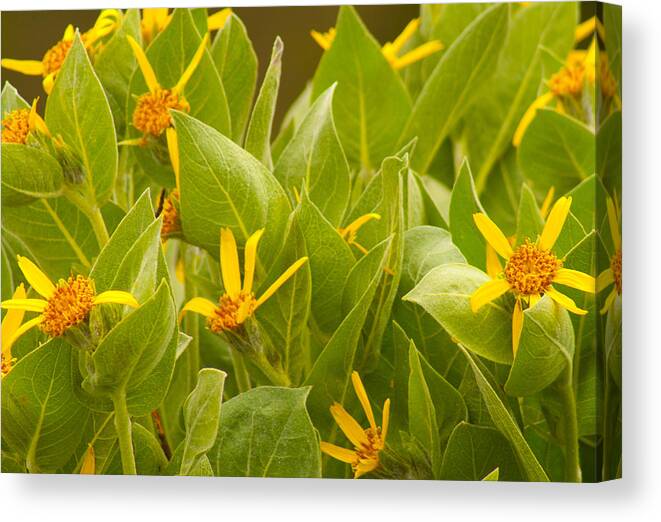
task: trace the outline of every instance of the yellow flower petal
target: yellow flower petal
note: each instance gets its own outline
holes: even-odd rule
[[[390,410],[390,399],[386,399],[384,403],[382,415],[382,426],[381,437],[383,442],[385,443],[388,431],[389,424]]]
[[[209,16],[207,20],[209,32],[210,31],[218,30],[223,28],[228,18],[231,16],[232,12],[231,8],[225,8]]]
[[[596,291],[599,293],[612,284],[614,284],[614,275],[610,267],[599,274],[596,281]]]
[[[13,345],[21,336],[31,329],[39,324],[43,321],[43,316],[39,315],[21,325],[13,334],[9,341],[10,345],[8,349],[10,350]]]
[[[588,311],[578,308],[573,300],[567,296],[559,292],[553,288],[549,288],[546,292],[550,297],[560,305],[572,312],[578,315],[584,315],[588,313]]]
[[[512,321],[512,343],[513,353],[515,357],[517,352],[518,351],[523,324],[523,313],[521,305],[520,299],[517,299],[515,305],[513,312]]]
[[[173,127],[168,127],[166,130],[166,135],[168,150],[172,166],[175,174],[176,186],[177,190],[181,189],[180,188],[180,165],[179,160],[178,137],[176,131]]]
[[[606,201],[607,209],[607,213],[612,240],[614,245],[617,250],[621,249],[621,237],[619,227],[619,222],[617,217],[618,213],[614,202],[612,198],[608,197]]]
[[[179,319],[181,319],[186,312],[194,312],[202,315],[206,317],[211,316],[214,312],[216,308],[216,304],[206,298],[196,297],[190,300],[185,304],[180,313]]]
[[[351,377],[352,383],[356,394],[360,402],[367,417],[371,427],[376,431],[377,427],[373,412],[366,391],[358,373],[355,371],[353,371]]]
[[[528,298],[528,303],[530,308],[534,307],[539,301],[541,298],[541,296],[537,294],[533,294],[535,295],[530,295]]]
[[[209,38],[209,33],[206,33],[190,63],[172,90],[175,93],[181,93],[192,76],[204,55]]]
[[[220,257],[221,271],[223,283],[226,293],[232,298],[236,298],[239,294],[241,290],[241,282],[239,262],[238,251],[233,232],[228,228],[221,228],[220,235]]]
[[[262,305],[267,300],[304,264],[308,261],[308,256],[301,258],[295,262],[258,298],[255,307],[255,309]]]
[[[565,268],[560,268],[552,282],[561,284],[587,292],[591,293],[595,293],[595,279],[594,277],[579,271]]]
[[[583,40],[594,33],[596,29],[596,24],[597,20],[595,15],[587,20],[578,25],[575,30],[575,44]]]
[[[330,409],[331,414],[342,431],[351,442],[357,447],[369,444],[369,440],[363,429],[353,417],[338,403],[334,403]]]
[[[541,250],[548,250],[552,249],[563,227],[570,210],[572,199],[571,197],[561,197],[556,202],[550,212],[543,230],[540,237],[538,245]]]
[[[390,46],[389,46],[393,53],[397,54],[411,37],[413,36],[418,29],[421,23],[420,18],[416,18],[411,20],[403,30],[397,37]]]
[[[50,298],[55,290],[55,286],[51,281],[32,261],[25,257],[18,255],[17,258],[19,267],[33,289],[46,299]]]
[[[542,218],[546,219],[555,195],[555,187],[551,186],[547,193],[540,209],[540,213]]]
[[[47,127],[45,122],[37,112],[37,104],[39,100],[39,96],[33,100],[33,102],[30,110],[29,121],[29,127],[31,132],[37,131],[50,137],[50,133]]]
[[[55,79],[55,74],[57,73],[52,72],[47,75],[42,81],[42,87],[47,94],[50,95],[54,87]]]
[[[2,352],[7,360],[11,360],[11,347],[13,343],[13,337],[20,326],[24,316],[25,311],[21,309],[9,309],[2,320],[1,327],[1,333],[0,338],[2,346],[1,345]],[[21,282],[13,294],[12,299],[15,300],[26,299],[26,294],[24,286]]]
[[[0,62],[2,67],[22,74],[34,76],[42,76],[44,70],[42,61],[31,60],[3,59]]]
[[[545,107],[553,100],[554,96],[552,92],[547,92],[536,99],[528,108],[521,119],[513,135],[513,140],[512,142],[514,147],[518,147],[520,145],[527,128],[534,118],[538,109]]]
[[[96,466],[95,453],[92,445],[88,445],[88,448],[84,456],[83,462],[80,470],[80,474],[96,474]]]
[[[513,252],[510,243],[502,232],[494,222],[489,217],[482,213],[473,214],[473,219],[477,227],[485,239],[496,251],[499,255],[505,259],[509,259]]]
[[[503,272],[503,268],[501,264],[497,253],[493,247],[489,243],[486,246],[486,265],[487,273],[493,280],[497,277]]]
[[[139,304],[133,295],[128,292],[112,290],[103,292],[94,298],[94,304],[122,304],[137,308]]]
[[[485,283],[481,286],[471,295],[470,299],[471,309],[475,313],[483,306],[499,297],[505,293],[511,288],[509,283],[504,279],[494,279]]]
[[[616,289],[613,289],[606,299],[604,305],[600,311],[601,316],[602,315],[606,314],[612,305],[617,296],[617,293]]]
[[[3,301],[0,305],[0,307],[4,309],[15,310],[20,310],[32,312],[43,312],[47,304],[47,300],[37,299],[8,299],[10,300]]]
[[[243,288],[244,292],[248,294],[252,292],[256,262],[257,250],[259,241],[263,234],[264,229],[259,229],[249,237],[246,243],[244,257],[244,277]]]
[[[361,476],[374,470],[378,467],[379,463],[378,458],[371,458],[369,459],[362,459],[356,467],[355,470],[354,479],[360,478]]]
[[[340,229],[340,234],[344,237],[346,237],[352,233],[357,233],[359,229],[363,226],[368,222],[372,220],[380,220],[381,216],[376,213],[368,213],[359,217],[345,227]]]
[[[73,41],[73,40],[75,36],[75,30],[72,24],[69,24],[65,29],[64,33],[63,34],[62,41],[67,42]]]
[[[326,33],[322,33],[314,30],[310,31],[310,34],[315,41],[322,49],[326,50],[330,49],[335,36],[335,29],[331,27]]]
[[[160,87],[160,85],[157,79],[154,71],[139,43],[131,36],[127,36],[127,38],[135,56],[149,90],[152,93],[156,92]]]
[[[408,52],[401,57],[397,57],[390,62],[392,66],[396,71],[438,52],[444,48],[443,44],[437,40],[433,40],[422,45]]]
[[[320,446],[321,451],[334,458],[343,462],[351,464],[357,460],[357,456],[356,452],[327,442],[321,441]]]

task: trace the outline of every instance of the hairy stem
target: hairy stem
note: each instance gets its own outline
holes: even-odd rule
[[[122,392],[117,394],[112,397],[114,406],[115,416],[115,425],[119,443],[123,473],[127,475],[137,475],[132,438],[132,427],[127,407],[125,394]]]
[[[251,388],[250,380],[242,354],[235,349],[231,349],[232,362],[238,390],[241,393],[246,391]]]
[[[581,474],[579,450],[579,437],[576,404],[571,367],[569,364],[565,372],[564,380],[560,387],[561,398],[563,403],[565,427],[564,433],[565,443],[565,480],[569,482],[582,482]]]
[[[252,361],[269,380],[273,385],[277,386],[288,387],[291,385],[291,381],[285,372],[279,369],[274,368],[265,356],[261,353],[260,353],[251,358]]]

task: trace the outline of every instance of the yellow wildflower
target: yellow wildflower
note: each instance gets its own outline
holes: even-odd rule
[[[208,328],[215,333],[221,333],[226,330],[233,330],[239,327],[291,277],[300,267],[308,261],[308,257],[302,257],[295,262],[258,298],[254,295],[253,286],[258,244],[264,230],[258,230],[248,238],[245,248],[243,286],[241,280],[238,251],[233,232],[228,228],[222,228],[220,232],[220,267],[225,292],[220,298],[217,304],[205,298],[196,297],[187,302],[183,308],[181,314],[190,311],[206,316]]]
[[[30,60],[2,59],[1,67],[28,75],[44,77],[42,84],[46,93],[50,94],[57,74],[65,60],[67,54],[73,43],[75,32],[73,25],[69,24],[65,29],[62,39],[46,51],[41,60]],[[99,40],[113,32],[119,27],[122,15],[120,11],[115,9],[106,9],[101,12],[94,25],[90,30],[82,34],[81,38],[85,47],[90,54],[96,50]]]
[[[50,337],[57,337],[63,335],[67,330],[80,324],[87,319],[92,308],[97,305],[109,303],[123,304],[135,307],[140,305],[129,292],[110,290],[97,295],[93,280],[81,275],[75,276],[71,275],[67,280],[61,279],[56,285],[31,261],[25,257],[18,255],[18,264],[26,279],[32,287],[43,299],[14,298],[1,302],[1,307],[10,310],[21,310],[29,312],[39,312],[38,316],[26,322],[15,331],[12,338],[12,342],[29,330],[36,326]]]
[[[8,113],[2,120],[2,143],[9,143],[26,144],[30,133],[39,133],[50,136],[50,133],[45,122],[37,112],[37,105],[39,98],[34,99],[30,109],[16,109]]]
[[[408,52],[401,56],[399,54],[403,47],[417,31],[420,25],[420,19],[417,18],[410,21],[399,36],[392,42],[388,42],[382,46],[382,53],[394,70],[398,70],[427,57],[443,49],[442,43],[436,39],[425,43]],[[330,49],[336,35],[336,29],[332,27],[324,33],[313,30],[310,33],[313,39],[325,50]]]
[[[16,338],[16,332],[19,328],[23,319],[25,311],[19,309],[7,310],[1,325],[1,375],[3,377],[9,373],[16,359],[12,355],[12,346]],[[26,299],[26,294],[24,286],[22,282],[17,288],[12,297],[14,299]]]
[[[477,289],[471,296],[470,301],[473,312],[477,312],[481,307],[509,291],[513,293],[516,299],[512,323],[513,353],[517,351],[523,323],[523,305],[534,306],[543,295],[547,295],[559,304],[571,312],[582,315],[588,312],[577,307],[573,300],[556,289],[553,284],[564,285],[591,293],[595,293],[595,279],[587,274],[563,267],[563,262],[551,251],[563,227],[571,206],[571,197],[560,197],[551,210],[546,223],[539,238],[534,242],[527,239],[515,249],[495,223],[482,212],[473,215],[476,226],[489,244],[507,263],[497,276],[492,275],[496,270],[490,269],[492,279]]]
[[[350,245],[355,246],[362,254],[367,254],[367,249],[359,243],[356,240],[359,229],[368,222],[372,220],[380,220],[381,216],[376,213],[369,213],[359,217],[347,226],[338,228],[338,232],[343,239]]]
[[[610,231],[614,248],[615,249],[610,261],[610,267],[599,274],[596,281],[597,292],[601,292],[612,284],[613,288],[606,299],[605,303],[599,313],[605,314],[611,306],[617,296],[622,296],[622,241],[619,222],[619,209],[615,201],[610,196],[607,200],[607,212]]]
[[[358,373],[354,371],[351,376],[354,389],[366,415],[370,425],[367,429],[363,429],[357,421],[338,403],[334,403],[330,409],[332,416],[345,435],[354,446],[353,451],[324,441],[320,442],[321,451],[340,461],[351,464],[355,479],[374,470],[379,466],[379,453],[384,449],[388,429],[390,409],[390,399],[386,399],[383,407],[382,418],[382,427],[378,427],[366,391]]]

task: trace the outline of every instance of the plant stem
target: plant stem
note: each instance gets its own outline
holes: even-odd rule
[[[126,475],[137,475],[132,438],[132,428],[126,402],[126,398],[124,392],[120,392],[112,396],[115,414],[115,425],[119,443],[123,473]]]
[[[66,197],[82,211],[88,218],[92,227],[100,249],[102,249],[109,240],[109,234],[104,220],[100,210],[96,205],[90,204],[88,200],[79,193],[74,190],[69,190],[65,192]]]
[[[569,482],[582,482],[581,474],[579,450],[579,440],[578,425],[575,396],[574,391],[571,367],[569,364],[565,372],[565,379],[560,388],[560,392],[565,414],[565,428],[564,432],[565,444],[565,480]]]
[[[236,350],[231,348],[230,350],[231,354],[233,367],[239,393],[247,391],[251,388],[250,379],[241,353]]]
[[[281,370],[274,368],[263,354],[260,353],[251,358],[254,363],[269,380],[272,384],[276,386],[289,387],[291,384],[289,377]]]

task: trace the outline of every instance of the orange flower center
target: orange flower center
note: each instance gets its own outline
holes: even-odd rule
[[[219,301],[219,305],[207,320],[207,327],[215,333],[220,333],[225,330],[231,330],[236,328],[248,317],[254,312],[256,305],[256,300],[253,293],[248,293],[241,291],[237,297],[233,298],[226,294],[221,297]]]
[[[39,327],[42,331],[51,337],[61,336],[66,330],[83,322],[88,316],[94,305],[95,290],[93,281],[86,277],[79,275],[69,277],[66,281],[61,280],[55,289],[52,296],[48,299],[47,304],[42,314],[43,320]]]
[[[611,269],[613,276],[615,287],[618,295],[622,295],[622,253],[621,249],[618,249],[611,259]]]
[[[160,136],[171,124],[171,118],[169,113],[169,109],[174,109],[188,112],[191,108],[184,98],[168,89],[158,89],[156,92],[143,94],[138,98],[137,105],[134,111],[132,120],[134,127],[141,131],[144,135]]]
[[[177,209],[173,200],[179,198],[178,191],[175,189],[164,199],[161,214],[163,218],[161,230],[161,239],[167,239],[172,234],[181,231],[181,225]]]
[[[577,95],[581,93],[583,89],[585,73],[585,66],[581,63],[574,63],[565,67],[560,71],[552,76],[549,82],[549,87],[554,94],[558,96],[569,95]]]
[[[58,72],[62,65],[66,57],[68,52],[74,41],[60,41],[50,48],[45,54],[42,59],[43,69],[43,75],[44,77],[51,73]]]
[[[504,273],[507,281],[516,293],[525,296],[542,294],[549,289],[558,271],[562,266],[562,262],[551,252],[540,248],[526,239],[525,243],[517,248],[507,262]]]
[[[0,375],[3,377],[7,375],[10,371],[16,359],[12,357],[8,354],[2,353],[0,356]]]
[[[18,109],[10,112],[2,121],[2,126],[1,141],[4,143],[12,143],[25,144],[30,129],[29,126],[29,119],[30,111],[27,109]]]
[[[379,453],[385,446],[385,442],[382,437],[381,427],[379,427],[375,430],[371,427],[365,430],[364,430],[369,442],[367,444],[363,443],[360,447],[355,447],[356,458],[352,465],[354,472],[361,463],[379,461]]]

